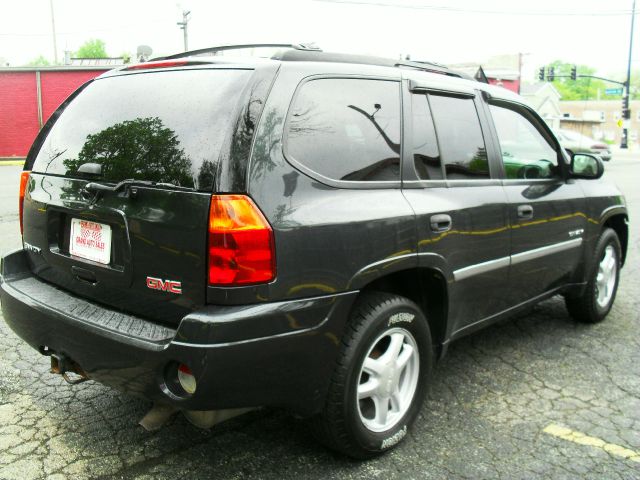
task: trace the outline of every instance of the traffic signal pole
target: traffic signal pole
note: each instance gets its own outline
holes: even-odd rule
[[[622,107],[623,128],[620,147],[622,149],[628,149],[628,127],[631,116],[629,106],[630,87],[631,71],[632,51],[635,17],[635,0],[633,1],[631,16],[631,25],[629,49],[628,59],[627,74],[626,80],[624,86],[624,93]]]

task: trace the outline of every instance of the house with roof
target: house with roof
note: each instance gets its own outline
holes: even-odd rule
[[[559,129],[563,115],[560,106],[560,101],[561,95],[551,82],[539,82],[534,84],[525,84],[521,85],[520,93],[552,129]]]

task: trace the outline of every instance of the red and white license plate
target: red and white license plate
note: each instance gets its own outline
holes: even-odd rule
[[[73,218],[71,220],[70,243],[70,254],[104,264],[110,264],[111,244],[111,227],[108,225],[90,221]]]

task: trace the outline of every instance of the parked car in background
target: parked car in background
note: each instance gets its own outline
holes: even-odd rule
[[[570,130],[560,129],[555,132],[563,147],[570,150],[575,153],[587,153],[599,155],[602,160],[609,161],[612,155],[608,144]]]

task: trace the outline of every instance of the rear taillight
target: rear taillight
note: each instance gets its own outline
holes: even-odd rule
[[[19,191],[19,215],[20,231],[23,235],[23,210],[24,198],[29,177],[30,173],[29,171],[23,171],[21,173]]]
[[[592,149],[606,149],[607,147],[606,145],[602,144],[596,144],[591,146]]]
[[[268,222],[250,198],[243,195],[213,195],[210,207],[208,249],[208,283],[212,285],[225,286],[244,285],[269,282],[275,278],[275,249],[273,232]]]

